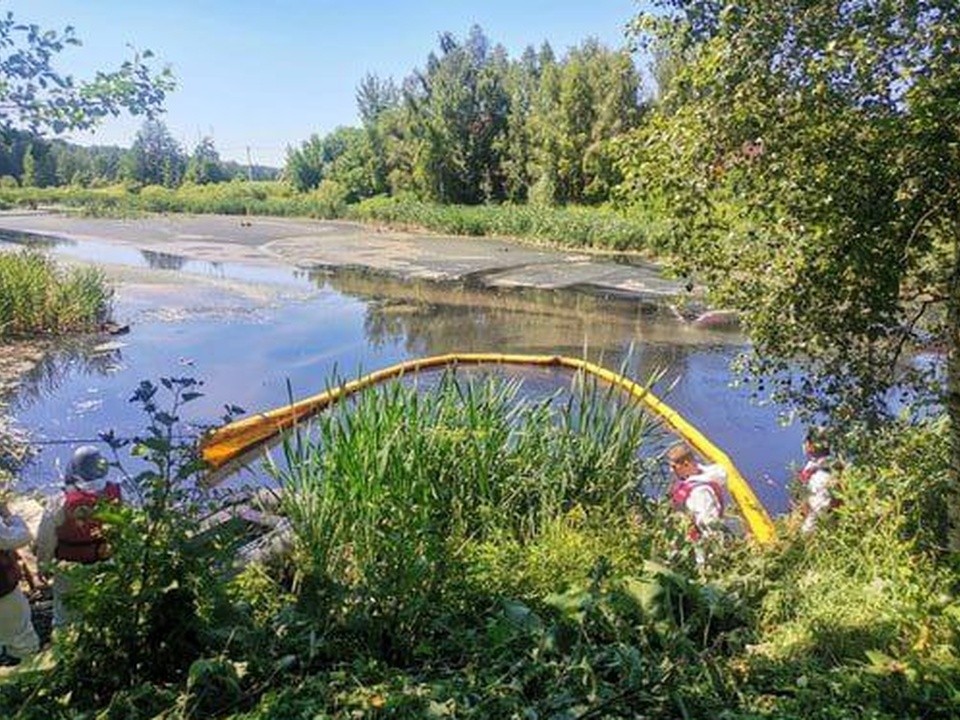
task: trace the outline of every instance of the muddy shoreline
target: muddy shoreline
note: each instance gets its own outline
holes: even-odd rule
[[[41,212],[22,213],[0,212],[0,231],[108,243],[112,246],[212,262],[294,267],[309,270],[353,267],[406,280],[461,281],[488,289],[521,287],[582,292],[654,302],[686,302],[699,300],[679,281],[665,278],[660,267],[647,261],[618,262],[608,255],[583,250],[553,249],[517,241],[494,238],[458,237],[396,231],[350,222],[261,217],[243,218],[219,215],[158,215],[133,219],[102,219]]]
[[[45,211],[0,211],[0,233],[23,233],[67,240],[92,240],[125,249],[215,263],[236,263],[267,267],[297,267],[314,273],[353,267],[375,278],[380,275],[410,281],[442,282],[463,281],[468,287],[509,289],[567,290],[611,300],[635,300],[648,306],[680,307],[691,318],[703,307],[679,282],[666,279],[652,262],[616,263],[606,254],[545,248],[515,241],[492,238],[454,237],[389,229],[348,222],[262,217],[244,218],[216,215],[157,215],[132,219],[98,219]],[[254,283],[212,283],[203,279],[97,262],[117,287],[144,299],[182,293],[194,300],[194,307],[216,306],[218,297],[240,297],[254,304],[272,301],[271,292]],[[50,339],[5,341],[0,359],[0,400],[18,386],[21,378],[35,368],[52,346]],[[67,258],[68,262],[96,262],[94,258]],[[190,313],[190,307],[170,311]]]

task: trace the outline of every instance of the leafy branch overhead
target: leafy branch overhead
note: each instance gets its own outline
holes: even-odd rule
[[[895,3],[878,0],[723,4],[705,0],[658,2],[664,13],[640,15],[632,28],[642,43],[670,59],[668,84],[648,121],[621,143],[625,194],[637,203],[659,198],[672,216],[672,250],[683,269],[711,286],[716,301],[741,310],[761,361],[759,367],[786,384],[783,393],[850,416],[875,414],[888,408],[889,389],[909,385],[924,396],[943,401],[954,393],[927,383],[940,381],[908,361],[913,348],[948,347],[957,358],[958,276],[960,145],[960,7],[954,2]],[[799,361],[809,372],[805,377],[777,372]],[[960,382],[960,365],[951,363],[950,382]]]
[[[91,128],[107,117],[119,115],[124,112],[152,117],[160,112],[166,96],[175,86],[170,68],[156,70],[148,63],[154,56],[148,49],[141,52],[133,49],[133,56],[111,72],[98,72],[93,80],[79,81],[55,67],[54,59],[68,47],[82,44],[69,25],[62,32],[41,29],[37,24],[20,24],[9,11],[0,22],[0,129],[7,131],[15,129],[41,134],[47,132],[60,133]]]

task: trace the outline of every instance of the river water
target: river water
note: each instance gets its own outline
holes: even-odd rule
[[[205,396],[191,404],[184,415],[189,421],[215,423],[226,403],[259,412],[324,389],[336,378],[349,379],[406,359],[451,352],[487,352],[553,354],[587,358],[647,384],[730,456],[772,514],[788,509],[786,483],[792,467],[800,461],[801,427],[778,424],[777,409],[753,404],[746,390],[731,387],[730,361],[747,346],[736,332],[699,329],[634,300],[604,298],[578,291],[479,288],[460,282],[405,281],[357,270],[304,271],[288,267],[206,262],[92,240],[40,242],[53,254],[107,264],[123,276],[115,303],[114,318],[131,326],[127,335],[87,337],[64,346],[33,372],[12,400],[15,416],[42,449],[24,474],[23,485],[47,490],[54,486],[73,446],[111,428],[121,437],[142,432],[143,417],[129,399],[140,380],[187,375],[203,380]],[[526,393],[539,394],[570,386],[569,372],[514,368],[509,373],[521,377]],[[10,237],[4,240],[37,245],[36,238]],[[149,274],[147,283],[136,273]]]

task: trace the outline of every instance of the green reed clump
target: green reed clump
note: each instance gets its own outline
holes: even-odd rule
[[[520,546],[533,544],[572,517],[590,518],[596,526],[625,527],[630,508],[637,502],[638,464],[636,448],[652,428],[636,408],[606,406],[609,413],[581,412],[575,404],[520,401],[517,384],[502,381],[464,382],[446,373],[436,387],[425,392],[399,383],[361,397],[356,403],[323,416],[284,445],[285,467],[276,469],[297,541],[296,563],[302,597],[321,619],[361,627],[367,640],[401,649],[413,647],[439,615],[459,615],[477,591],[470,579],[491,576],[471,564],[484,554],[476,549],[505,538]],[[591,558],[579,556],[580,565],[588,572]],[[572,450],[582,454],[575,463],[567,457]],[[586,390],[578,402],[591,403]]]
[[[457,235],[518,237],[547,241],[569,246],[621,251],[630,250],[652,250],[647,231],[647,224],[627,217],[609,208],[575,207],[548,207],[529,205],[467,206],[457,205],[442,205],[395,197],[378,197],[365,200],[348,208],[348,217],[360,220],[412,226]]]
[[[112,292],[100,270],[92,268],[60,268],[53,260],[38,252],[29,250],[15,253],[0,253],[0,337],[24,336],[82,331],[92,329],[109,314]]]

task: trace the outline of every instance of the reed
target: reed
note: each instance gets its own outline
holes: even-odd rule
[[[625,524],[639,481],[637,447],[654,429],[636,407],[602,403],[595,385],[583,385],[573,400],[564,404],[555,396],[538,401],[520,399],[518,383],[495,378],[467,381],[447,372],[427,390],[399,382],[370,393],[323,416],[288,437],[283,445],[283,462],[273,465],[296,537],[296,562],[301,597],[318,617],[362,627],[366,640],[408,646],[438,614],[456,615],[471,604],[470,578],[493,577],[487,569],[474,566],[485,556],[478,549],[507,539],[517,547],[537,544],[572,512]],[[589,558],[577,559],[589,570]]]
[[[64,187],[48,188],[0,188],[0,207],[52,205],[75,208],[84,215],[115,217],[157,212],[305,217],[320,219],[344,219],[418,229],[460,236],[488,236],[522,238],[571,247],[613,251],[642,251],[652,254],[664,246],[666,232],[662,215],[654,208],[633,208],[629,216],[610,207],[514,205],[510,204],[474,206],[435,204],[408,197],[374,197],[349,205],[346,192],[336,183],[326,182],[310,193],[298,193],[287,183],[272,181],[235,181],[205,185],[185,184],[175,189],[158,186],[119,185],[101,188]]]
[[[59,267],[49,258],[38,252],[28,250],[14,253],[0,253],[0,337],[20,337],[66,333],[92,329],[108,315],[113,293],[99,269],[83,267],[66,269]]]

